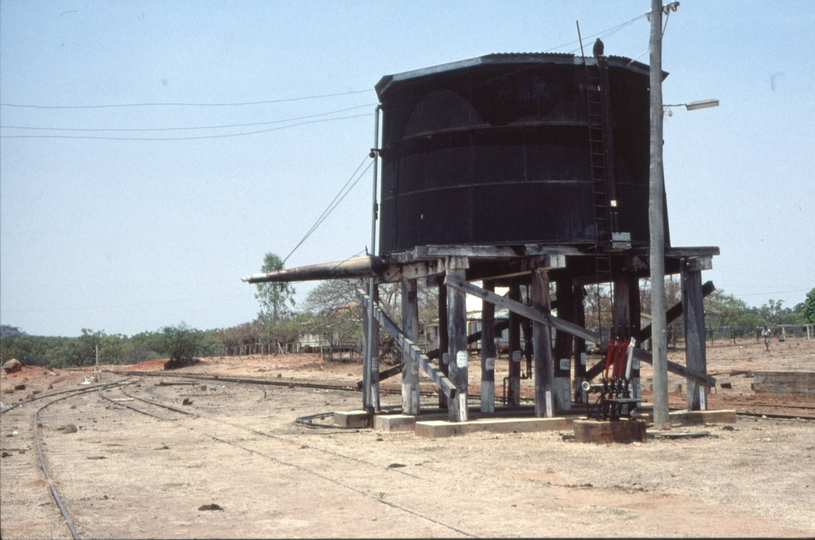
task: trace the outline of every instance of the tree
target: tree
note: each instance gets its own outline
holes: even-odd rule
[[[201,343],[201,337],[199,332],[182,322],[179,326],[167,326],[162,329],[162,350],[170,357],[170,361],[177,363],[192,359],[199,351]]]
[[[293,308],[295,304],[294,296],[295,290],[290,283],[282,282],[269,282],[256,284],[257,290],[255,297],[261,303],[261,309],[259,313],[259,319],[264,320],[270,320],[275,322],[291,313],[289,305]],[[282,270],[285,266],[279,256],[273,253],[266,253],[261,271],[264,272],[270,272]]]
[[[323,281],[308,294],[304,307],[309,316],[306,327],[310,333],[318,335],[327,340],[332,347],[348,341],[361,339],[362,333],[362,312],[360,303],[355,290],[361,286],[360,281],[352,279],[341,280],[329,280]]]
[[[815,323],[815,287],[807,293],[805,302],[803,303],[803,307],[802,311],[804,320],[809,323]]]

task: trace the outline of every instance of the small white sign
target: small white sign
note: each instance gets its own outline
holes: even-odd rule
[[[459,405],[460,417],[462,421],[468,421],[467,397],[466,393],[461,393],[458,395]]]
[[[521,351],[517,350],[512,352],[512,361],[518,364],[521,360]]]
[[[569,358],[561,358],[560,361],[560,370],[565,371],[569,371],[570,369],[570,362]]]
[[[413,363],[411,364],[411,368],[410,370],[412,375],[418,375],[419,369],[419,367],[417,363]]]
[[[586,366],[586,354],[585,352],[581,352],[580,355],[580,363],[582,366]]]
[[[491,357],[489,357],[485,359],[485,369],[489,371],[494,371],[495,365],[495,359]]]
[[[636,358],[635,357],[632,361],[632,369],[637,370],[641,369],[640,368],[640,360]]]
[[[458,368],[463,369],[468,367],[468,353],[465,349],[464,351],[458,351],[456,354],[456,364]]]
[[[448,365],[449,363],[449,353],[446,353],[446,352],[442,354],[442,360],[445,365]]]
[[[553,408],[552,395],[551,391],[546,390],[545,395],[545,409],[546,409],[545,413],[548,418],[553,416]]]

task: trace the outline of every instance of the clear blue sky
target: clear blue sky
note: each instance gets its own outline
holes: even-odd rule
[[[0,322],[40,335],[78,335],[83,328],[128,335],[184,322],[201,329],[233,326],[253,319],[259,309],[251,287],[239,277],[258,271],[266,251],[288,255],[347,181],[373,145],[374,84],[384,75],[500,52],[576,51],[576,19],[585,37],[603,33],[607,54],[647,59],[649,1],[297,1],[57,1],[3,0],[0,4],[0,222]],[[685,0],[668,20],[664,43],[664,103],[679,103],[711,97],[721,99],[720,108],[689,112],[679,107],[665,123],[665,170],[672,243],[676,246],[719,245],[721,253],[703,277],[754,306],[776,298],[793,307],[815,286],[815,55],[815,2],[708,2]],[[348,258],[362,251],[370,240],[370,170],[323,224],[288,260],[287,267]],[[255,105],[68,108],[128,104],[230,104],[276,101]],[[310,284],[296,286],[301,301]],[[634,20],[611,35],[605,31]],[[330,94],[335,97],[281,101]]]

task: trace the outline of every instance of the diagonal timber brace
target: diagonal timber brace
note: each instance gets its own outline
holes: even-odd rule
[[[452,287],[509,310],[531,320],[545,324],[556,329],[570,334],[601,346],[601,339],[599,334],[575,324],[542,312],[519,302],[508,299],[459,279],[447,276],[444,283],[448,286]],[[716,379],[712,376],[689,369],[684,366],[668,361],[668,371],[708,387],[715,387]],[[635,348],[633,356],[639,360],[651,364],[652,360],[651,354],[644,350]]]
[[[683,303],[680,301],[666,311],[666,326],[676,320],[683,315]],[[586,371],[586,380],[591,380],[602,372],[606,361],[603,359]],[[640,336],[639,341],[642,343],[651,338],[652,333],[650,324],[640,330]],[[706,297],[716,290],[711,280],[707,281],[702,287],[702,296]],[[716,386],[714,384],[709,386]]]
[[[372,312],[374,317],[385,330],[392,336],[401,349],[417,362],[434,383],[438,386],[448,399],[454,399],[456,395],[456,388],[453,384],[439,369],[434,366],[429,358],[415,345],[413,341],[406,337],[396,323],[381,310],[376,304],[372,305],[369,295],[361,289],[357,289],[357,293],[362,303]]]

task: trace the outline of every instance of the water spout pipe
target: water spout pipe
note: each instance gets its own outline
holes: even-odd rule
[[[360,257],[351,258],[343,261],[329,262],[264,273],[247,275],[241,278],[243,282],[254,283],[308,281],[331,279],[366,278],[375,277],[387,269],[388,265],[385,261],[378,257],[369,255]]]

